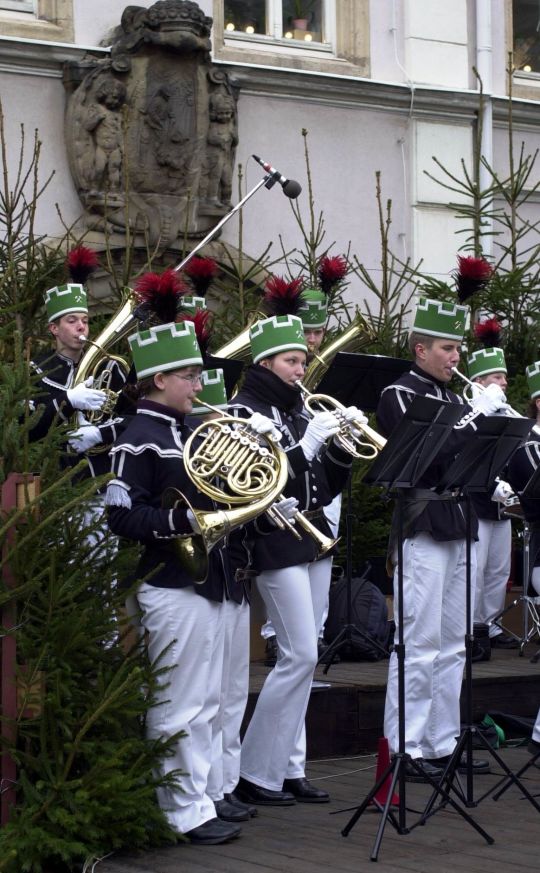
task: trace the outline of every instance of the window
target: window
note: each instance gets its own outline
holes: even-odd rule
[[[6,10],[13,11],[34,13],[35,9],[35,5],[34,0],[0,0],[0,10]]]
[[[244,69],[261,65],[277,68],[294,66],[297,70],[364,77],[369,75],[370,41],[369,0],[213,0],[213,55],[215,60],[235,64],[241,64]]]
[[[73,0],[0,0],[0,34],[4,36],[58,42],[73,42],[74,38],[73,17]]]
[[[514,66],[516,70],[525,73],[540,73],[540,0],[514,0],[512,7],[513,41]]]
[[[237,37],[279,41],[289,41],[297,46],[304,45],[330,43],[329,26],[327,19],[329,3],[325,0],[224,0],[224,28],[226,37]]]

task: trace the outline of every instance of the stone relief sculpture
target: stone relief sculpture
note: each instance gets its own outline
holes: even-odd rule
[[[235,150],[238,142],[236,96],[226,74],[209,61],[211,22],[195,2],[187,0],[159,0],[150,7],[127,6],[113,35],[110,58],[65,64],[64,82],[68,96],[65,135],[73,178],[90,227],[125,232],[127,221],[132,231],[144,233],[153,245],[169,246],[187,231],[190,236],[203,236],[230,207]]]

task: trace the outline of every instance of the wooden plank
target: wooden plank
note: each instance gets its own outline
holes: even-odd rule
[[[259,807],[259,817],[243,824],[241,837],[228,845],[201,847],[181,845],[151,852],[110,856],[99,864],[100,873],[196,873],[346,873],[358,873],[369,868],[372,849],[380,817],[377,811],[366,811],[346,839],[340,834],[352,813],[329,814],[361,802],[374,783],[376,758],[368,756],[310,762],[307,777],[331,791],[332,802],[328,804],[298,804],[294,807]],[[469,812],[495,839],[495,845],[488,845],[457,813],[445,809],[407,835],[400,835],[387,823],[379,854],[376,873],[506,873],[509,867],[527,873],[538,870],[540,815],[516,788],[511,788],[497,803],[490,796]],[[426,785],[407,785],[407,806],[421,809],[430,792]],[[526,749],[503,749],[500,757],[516,771],[528,758]],[[531,793],[540,792],[540,770],[532,767],[523,779]],[[494,774],[475,779],[475,794],[480,794],[497,781],[498,766],[494,766]],[[413,824],[416,817],[410,816],[407,824]]]

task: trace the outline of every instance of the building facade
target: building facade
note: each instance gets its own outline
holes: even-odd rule
[[[463,226],[447,203],[460,197],[430,178],[442,176],[434,157],[451,173],[462,176],[463,166],[473,173],[474,142],[478,132],[480,78],[484,95],[482,154],[501,176],[508,166],[508,94],[512,88],[513,143],[532,155],[540,144],[540,51],[537,47],[540,3],[532,0],[378,0],[198,0],[201,10],[212,19],[212,63],[227,73],[238,94],[238,142],[235,162],[242,165],[244,192],[256,184],[263,172],[250,156],[259,155],[304,187],[299,204],[307,219],[307,183],[302,130],[306,131],[316,209],[324,212],[326,242],[336,254],[350,249],[375,277],[380,263],[379,218],[375,196],[375,174],[380,171],[383,197],[392,201],[391,248],[398,257],[423,262],[423,269],[444,279],[455,265],[456,252],[464,239],[456,234]],[[15,172],[22,123],[28,143],[37,128],[42,145],[40,170],[43,178],[55,173],[40,203],[36,229],[52,237],[64,234],[55,204],[59,205],[65,225],[76,223],[83,211],[69,167],[64,130],[66,95],[62,79],[66,63],[107,58],[113,29],[118,26],[126,4],[119,0],[0,0],[0,87],[11,173]],[[276,256],[280,250],[280,237],[287,250],[301,244],[300,233],[288,201],[277,188],[259,191],[243,210],[243,249],[255,256],[272,240]],[[532,221],[540,217],[540,198],[534,192],[526,209]],[[225,227],[224,239],[237,243],[235,219]],[[139,7],[153,7],[151,0],[141,0]],[[240,199],[234,182],[232,201]],[[510,52],[515,69],[509,74]]]

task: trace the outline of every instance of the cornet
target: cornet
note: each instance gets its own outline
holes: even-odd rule
[[[387,441],[372,428],[361,420],[357,421],[348,421],[342,416],[347,407],[329,395],[312,393],[299,381],[296,383],[304,397],[304,407],[312,415],[318,412],[328,411],[336,415],[340,424],[340,430],[334,438],[343,449],[354,457],[366,460],[373,460],[385,446]]]

